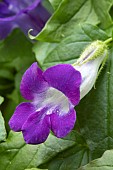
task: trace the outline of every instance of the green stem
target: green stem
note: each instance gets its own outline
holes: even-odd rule
[[[108,39],[103,42],[106,44],[108,44],[113,41],[113,39],[111,38]]]

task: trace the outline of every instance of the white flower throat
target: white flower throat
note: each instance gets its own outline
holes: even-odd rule
[[[50,87],[47,91],[40,94],[40,98],[38,95],[38,101],[35,97],[35,101],[32,102],[35,103],[36,107],[37,107],[37,111],[40,111],[42,108],[47,107],[49,108],[46,114],[47,115],[48,115],[52,114],[54,109],[56,109],[56,112],[59,112],[59,114],[66,114],[69,110],[69,101],[67,97],[60,91],[54,88]]]

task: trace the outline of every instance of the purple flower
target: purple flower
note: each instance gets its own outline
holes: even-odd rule
[[[72,129],[76,120],[76,113],[74,107],[79,103],[80,99],[80,92],[81,76],[80,72],[74,69],[72,65],[66,64],[60,64],[49,68],[43,72],[37,65],[37,63],[33,63],[28,69],[23,76],[20,87],[21,93],[24,98],[32,102],[25,102],[20,104],[16,109],[14,113],[9,122],[11,129],[15,131],[22,131],[26,143],[33,144],[38,144],[44,142],[47,138],[50,132],[50,130],[59,138],[65,137]]]
[[[45,23],[48,19],[50,16],[50,15],[46,10],[41,4],[41,0],[2,0],[4,1],[0,2],[0,39],[2,39],[6,38],[9,33],[15,28],[19,27],[27,36],[29,29],[33,29],[33,35],[35,35],[39,32],[40,32],[43,27],[44,27]]]

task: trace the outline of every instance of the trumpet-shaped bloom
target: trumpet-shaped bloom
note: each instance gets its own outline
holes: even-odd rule
[[[24,98],[32,102],[25,102],[20,104],[16,109],[14,113],[9,122],[11,129],[15,131],[22,131],[26,143],[34,144],[38,144],[44,142],[47,138],[50,132],[50,130],[59,138],[65,137],[73,128],[76,120],[76,113],[74,107],[79,103],[80,99],[80,92],[81,76],[80,72],[74,69],[72,65],[66,64],[60,64],[49,68],[43,72],[37,65],[37,63],[33,63],[28,69],[23,76],[20,87],[21,93]]]
[[[2,39],[6,38],[9,33],[15,28],[19,27],[27,36],[29,29],[33,29],[33,35],[35,35],[39,32],[40,32],[43,27],[44,27],[45,23],[48,19],[50,16],[50,15],[42,5],[41,2],[41,0],[2,0],[4,1],[0,2],[0,39]]]

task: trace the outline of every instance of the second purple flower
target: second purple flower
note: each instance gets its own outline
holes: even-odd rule
[[[44,26],[46,21],[47,21],[50,16],[50,15],[44,7],[42,6],[41,1],[42,0],[2,0],[4,1],[0,2],[0,40],[5,38],[10,34],[13,29],[19,27],[27,36],[29,29],[33,29],[32,35],[37,35],[41,30]]]

